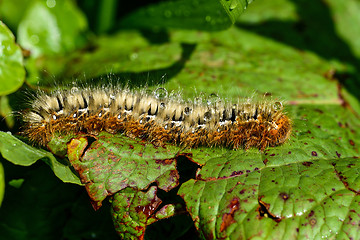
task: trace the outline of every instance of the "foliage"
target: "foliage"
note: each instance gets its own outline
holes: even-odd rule
[[[1,122],[0,143],[0,204],[4,195],[0,211],[0,239],[115,239],[119,236],[126,239],[198,238],[211,239],[296,239],[358,239],[360,203],[359,162],[360,93],[358,31],[360,4],[355,0],[298,1],[284,0],[267,1],[227,0],[212,1],[196,0],[152,1],[146,4],[142,2],[106,1],[5,0],[0,3],[0,93],[0,114],[6,119]],[[17,113],[28,107],[26,103],[38,87],[47,92],[55,87],[69,87],[75,82],[80,85],[116,84],[120,86],[156,88],[160,84],[169,90],[181,90],[185,99],[215,93],[229,100],[245,97],[281,99],[285,102],[286,110],[293,122],[293,132],[287,144],[260,152],[256,149],[234,151],[222,148],[185,149],[170,145],[160,149],[140,140],[102,133],[98,136],[61,134],[54,137],[45,150],[29,142],[18,132],[22,131]],[[43,162],[50,166],[55,175],[45,166]]]

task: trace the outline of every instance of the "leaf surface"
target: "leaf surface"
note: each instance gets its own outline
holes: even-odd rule
[[[142,143],[137,139],[131,139],[116,135],[109,134],[104,132],[99,135],[96,141],[90,144],[87,138],[83,137],[79,137],[72,139],[68,146],[68,156],[71,164],[79,174],[82,182],[85,186],[93,203],[94,208],[97,209],[101,206],[103,200],[108,196],[128,187],[141,190],[147,189],[151,183],[155,182],[160,189],[168,191],[177,186],[179,176],[176,167],[176,163],[175,156],[178,148],[170,146],[156,148],[150,143]]]
[[[0,21],[0,96],[9,94],[16,91],[23,83],[25,79],[25,70],[23,64],[23,57],[21,49],[15,42],[14,36],[12,33],[2,21]]]
[[[33,164],[37,161],[41,159],[45,161],[52,169],[57,177],[65,182],[69,182],[77,184],[81,184],[79,179],[76,175],[71,169],[70,164],[62,161],[57,160],[51,153],[46,151],[42,149],[38,149],[23,142],[11,135],[11,133],[0,132],[0,151],[3,157],[14,164],[24,166],[29,166]]]

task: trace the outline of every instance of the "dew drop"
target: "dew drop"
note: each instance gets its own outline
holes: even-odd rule
[[[46,5],[50,8],[54,8],[56,5],[56,1],[54,0],[47,0],[46,3]]]
[[[275,102],[274,105],[274,109],[277,110],[277,111],[282,109],[283,107],[282,103],[280,102]]]
[[[76,87],[72,87],[70,91],[71,93],[75,93],[79,91],[80,90]]]
[[[167,97],[168,93],[166,89],[162,87],[160,87],[155,90],[154,91],[154,96],[158,99],[163,99]]]
[[[211,105],[216,103],[220,101],[220,99],[218,95],[214,93],[212,93],[212,95],[211,93],[207,99],[207,105]]]
[[[138,57],[138,53],[133,53],[129,55],[130,60],[133,61],[137,59]]]
[[[229,9],[230,11],[234,10],[237,6],[238,4],[238,0],[232,0],[232,2],[230,4]]]
[[[192,111],[192,109],[188,107],[185,107],[184,109],[184,113],[187,115],[189,115]]]
[[[205,122],[210,121],[212,117],[212,115],[210,111],[206,111],[208,112],[205,112],[204,117]]]
[[[77,116],[77,114],[75,112],[73,115],[73,118],[76,118]]]
[[[56,120],[57,119],[56,115],[52,115],[53,120]]]
[[[120,119],[121,118],[121,114],[118,114],[117,118]]]

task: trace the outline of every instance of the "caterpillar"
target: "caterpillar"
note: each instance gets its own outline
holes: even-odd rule
[[[248,99],[238,99],[234,104],[216,97],[214,101],[205,101],[201,98],[187,101],[182,100],[180,94],[173,94],[169,96],[167,90],[161,87],[150,93],[145,90],[131,90],[127,88],[105,87],[96,87],[80,88],[74,87],[69,90],[58,90],[48,94],[40,92],[31,104],[30,108],[22,114],[24,125],[24,134],[32,141],[44,146],[49,142],[55,133],[65,133],[71,131],[75,133],[84,133],[96,135],[103,130],[113,134],[121,133],[128,137],[145,139],[157,146],[163,146],[166,142],[192,148],[202,146],[214,147],[221,146],[235,149],[242,148],[247,149],[254,147],[263,150],[269,146],[276,146],[283,143],[289,138],[291,131],[291,120],[284,114],[282,102],[264,101],[255,102]]]

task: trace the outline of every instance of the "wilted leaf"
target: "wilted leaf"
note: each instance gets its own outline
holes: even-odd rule
[[[154,223],[155,221],[169,217],[173,215],[175,209],[173,205],[166,205],[156,212],[157,209],[161,203],[161,199],[157,198],[157,187],[152,185],[147,192],[143,192],[129,188],[124,189],[114,195],[111,201],[112,203],[112,214],[115,227],[116,230],[123,239],[144,239],[145,230],[148,225]]]

